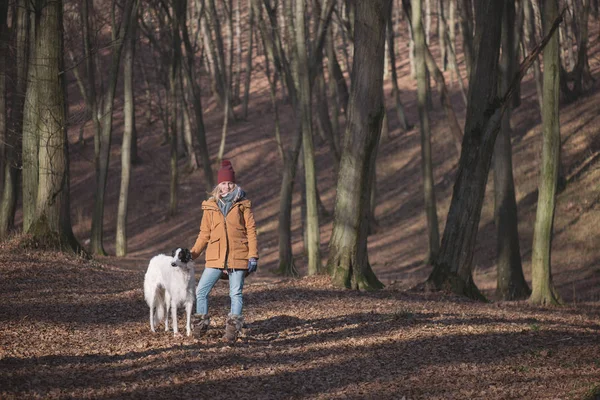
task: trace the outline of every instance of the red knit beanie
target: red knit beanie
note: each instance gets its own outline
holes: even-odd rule
[[[232,166],[231,162],[228,160],[223,160],[221,164],[221,168],[218,171],[218,181],[219,185],[222,182],[228,181],[236,183],[235,182],[235,173]]]

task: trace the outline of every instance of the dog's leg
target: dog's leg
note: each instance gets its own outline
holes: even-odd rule
[[[177,303],[176,305],[174,301],[172,305],[171,303],[172,322],[174,334],[175,337],[180,336],[178,329],[177,312]]]
[[[192,306],[193,306],[191,302],[187,302],[185,307],[186,309],[187,322],[186,327],[186,331],[188,338],[191,334],[191,320]]]
[[[150,323],[151,331],[154,332],[155,332],[154,317],[154,305],[153,305],[149,307],[150,309]]]
[[[169,329],[169,313],[171,305],[171,297],[168,291],[165,291],[165,309],[166,307],[165,314],[165,331],[166,333]]]

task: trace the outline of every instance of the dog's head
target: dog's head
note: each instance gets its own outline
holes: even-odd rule
[[[177,248],[172,251],[172,255],[173,259],[172,258],[171,266],[174,267],[180,266],[181,267],[186,266],[186,264],[192,260],[191,252],[186,248]]]

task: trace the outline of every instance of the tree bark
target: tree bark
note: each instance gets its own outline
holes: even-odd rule
[[[530,50],[535,42],[535,31],[536,27],[535,20],[535,16],[532,7],[532,2],[536,0],[526,0],[524,4],[524,47],[528,50]],[[543,103],[542,96],[542,75],[539,60],[536,59],[533,66],[534,78],[538,103],[540,112],[540,116]]]
[[[314,275],[322,272],[320,249],[320,240],[319,217],[317,203],[316,171],[315,169],[313,135],[312,129],[311,90],[310,68],[307,54],[305,25],[306,3],[302,1],[295,1],[295,28],[297,53],[296,57],[298,82],[297,93],[298,118],[300,119],[302,128],[302,144],[304,160],[306,203],[307,252],[308,256],[308,275]]]
[[[475,53],[473,41],[473,18],[470,0],[456,0],[459,1],[460,19],[461,32],[463,37],[463,50],[467,76],[470,82],[471,72],[476,54]]]
[[[8,135],[7,129],[9,125],[8,118],[8,108],[7,104],[10,92],[7,87],[7,76],[9,73],[7,66],[9,37],[8,18],[8,2],[4,2],[0,4],[0,192],[3,192],[4,175],[6,159],[5,147],[7,143]],[[0,226],[0,239],[5,233]]]
[[[336,286],[349,288],[370,290],[383,287],[382,283],[377,279],[369,264],[367,251],[368,217],[371,173],[381,132],[381,126],[384,113],[383,102],[383,69],[385,34],[386,24],[390,9],[390,0],[375,0],[367,2],[357,2],[356,6],[354,35],[355,52],[352,70],[352,80],[347,127],[345,135],[337,187],[334,225],[329,247],[328,269]]]
[[[503,2],[492,0],[484,0],[480,6],[485,17],[477,34],[479,44],[476,62],[471,76],[464,139],[450,207],[438,257],[434,263],[434,268],[427,281],[426,286],[433,289],[447,289],[459,294],[478,299],[484,298],[475,285],[472,276],[472,260],[489,169],[502,112],[497,100],[498,61],[501,37],[501,18],[503,11]]]
[[[392,89],[392,94],[398,119],[401,129],[408,131],[411,127],[407,119],[400,96],[400,92],[397,79],[395,47],[394,33],[393,28],[393,20],[390,18],[387,24],[387,39],[391,73]],[[393,6],[393,0],[392,2],[392,8]]]
[[[14,81],[12,85],[5,81],[9,63],[6,48],[0,49],[4,64],[4,71],[0,72],[0,78],[4,84],[13,89],[13,93],[10,97],[10,114],[5,102],[7,98],[3,87],[0,91],[1,101],[3,105],[0,118],[4,119],[4,127],[0,127],[0,131],[4,132],[4,140],[5,144],[2,156],[4,162],[0,171],[3,175],[3,187],[0,208],[0,239],[5,238],[14,228],[14,223],[18,193],[18,182],[21,174],[20,161],[20,154],[23,137],[23,112],[24,102],[27,86],[29,39],[28,11],[25,0],[19,0],[16,9],[15,24],[12,29],[15,40],[16,56]],[[0,19],[3,26],[0,39],[4,45],[8,42],[8,27],[6,23],[8,8],[8,1],[0,12],[5,15]]]
[[[542,153],[537,208],[532,247],[532,291],[530,299],[531,303],[541,305],[558,304],[562,301],[552,283],[551,264],[551,252],[552,234],[555,211],[559,158],[560,138],[559,103],[560,80],[560,66],[558,33],[555,32],[544,51],[543,58],[544,69],[543,74],[543,97],[542,120],[543,132]],[[545,33],[549,31],[551,23],[558,15],[558,5],[556,0],[543,0],[543,27]]]
[[[530,291],[523,274],[520,251],[518,227],[518,218],[512,167],[511,134],[512,130],[510,124],[511,111],[509,107],[504,114],[494,149],[493,165],[494,169],[494,195],[495,221],[497,236],[497,277],[496,298],[504,300],[515,300],[528,298]],[[502,23],[502,54],[500,60],[500,92],[505,94],[508,90],[510,83],[515,74],[517,57],[514,50],[515,5],[514,0],[506,0]]]
[[[181,48],[180,25],[185,17],[185,8],[186,2],[183,0],[174,0],[172,6],[171,29],[171,49],[169,71],[168,108],[170,149],[170,197],[168,214],[171,218],[177,213],[178,199],[178,181],[179,177],[178,164],[178,124],[179,114],[178,99],[181,94],[178,82],[180,81],[178,75],[180,71],[181,55]]]
[[[37,114],[38,102],[38,91],[29,88],[30,83],[38,80],[38,69],[35,62],[31,61],[35,59],[36,45],[35,41],[38,25],[35,13],[27,6],[29,25],[28,33],[29,39],[27,61],[28,66],[27,71],[27,87],[23,111],[22,166],[22,195],[23,231],[27,233],[35,217],[39,167],[38,169],[39,158],[38,154],[39,148],[39,136],[38,127],[41,123]]]
[[[127,226],[128,200],[131,172],[133,140],[135,129],[135,112],[133,82],[133,72],[135,45],[134,27],[137,20],[137,13],[138,1],[134,0],[131,16],[131,32],[126,41],[124,60],[124,128],[121,149],[121,177],[118,207],[116,233],[116,256],[125,256],[127,253]]]
[[[250,89],[252,70],[253,45],[254,29],[254,9],[251,3],[252,0],[248,0],[249,25],[248,32],[248,46],[246,64],[246,70],[244,84],[244,93],[242,105],[242,118],[245,120],[248,116],[248,108]]]
[[[29,59],[30,67],[36,69],[35,80],[30,82],[27,91],[36,92],[35,110],[30,110],[31,104],[26,104],[26,119],[35,114],[39,135],[39,183],[37,189],[35,216],[30,225],[27,232],[32,235],[32,241],[38,245],[66,250],[81,251],[81,247],[73,235],[70,218],[68,145],[66,129],[67,124],[63,56],[62,1],[58,0],[38,2],[35,36],[29,39],[33,47],[35,56]]]
[[[439,250],[439,231],[435,196],[433,172],[431,146],[431,136],[429,116],[427,105],[428,92],[425,59],[426,44],[425,40],[425,36],[422,24],[422,7],[421,0],[412,0],[412,16],[413,38],[415,45],[415,69],[417,81],[417,101],[420,124],[421,146],[421,159],[425,209],[428,231],[428,253],[426,259],[428,264],[435,259]]]

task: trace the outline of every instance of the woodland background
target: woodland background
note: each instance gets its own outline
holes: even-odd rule
[[[445,230],[464,141],[456,135],[455,115],[460,135],[471,135],[467,129],[469,75],[479,26],[493,25],[492,2],[454,1],[373,2],[371,10],[380,18],[390,16],[385,49],[363,63],[376,73],[377,65],[383,65],[382,93],[386,116],[380,133],[374,168],[364,167],[375,177],[370,206],[363,201],[356,209],[363,211],[359,230],[368,240],[358,240],[369,254],[359,270],[386,286],[376,291],[347,291],[344,287],[374,289],[373,280],[363,286],[354,274],[356,267],[341,265],[353,278],[337,280],[329,241],[335,224],[338,171],[350,107],[364,108],[378,102],[365,97],[363,103],[351,101],[355,16],[368,6],[350,1],[63,1],[62,26],[55,27],[65,40],[54,76],[60,76],[65,88],[64,119],[53,132],[64,132],[68,163],[59,175],[53,167],[45,170],[28,157],[26,106],[32,81],[42,88],[43,75],[33,76],[54,42],[44,43],[48,23],[36,25],[46,14],[31,11],[44,9],[45,1],[10,1],[2,6],[2,236],[1,266],[0,393],[5,397],[251,397],[259,398],[595,398],[600,381],[600,143],[598,1],[570,0],[556,2],[558,11],[566,10],[558,30],[562,86],[560,87],[560,166],[551,240],[552,284],[563,306],[532,306],[523,293],[513,298],[498,290],[498,247],[493,162],[473,243],[464,245],[473,258],[466,275],[491,304],[467,299],[477,297],[456,287],[422,291],[424,282],[433,274],[431,208],[426,206],[433,192],[440,239]],[[148,259],[178,246],[192,246],[202,214],[199,206],[214,183],[214,174],[222,157],[232,160],[239,182],[252,201],[259,231],[260,271],[246,281],[246,335],[232,348],[219,342],[228,301],[225,284],[215,288],[213,333],[204,340],[150,334],[141,286]],[[532,287],[532,254],[542,159],[542,52],[527,72],[509,112],[519,264],[528,287]],[[509,8],[514,5],[514,63],[508,70],[517,71],[519,63],[543,37],[543,9],[550,3],[536,1],[501,2]],[[423,36],[432,55],[422,72],[429,70],[426,97],[419,97],[419,57],[415,57],[407,10],[423,7]],[[29,229],[40,226],[40,176],[52,169],[58,189],[47,198],[56,199],[56,230]],[[430,191],[424,190],[423,143],[430,142]],[[427,109],[430,132],[423,134],[418,117]],[[284,192],[288,175],[297,166],[294,185]],[[319,29],[328,21],[319,53]],[[298,21],[305,17],[306,32],[298,33]],[[123,191],[124,171],[129,171],[128,190]],[[289,194],[288,208],[279,201]],[[297,50],[304,36],[305,51]]]

